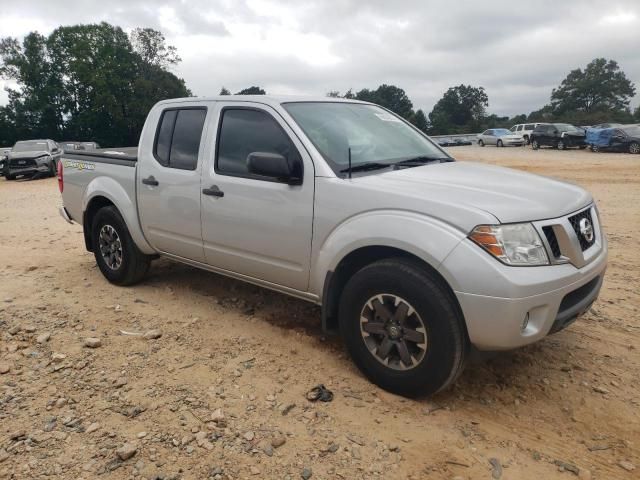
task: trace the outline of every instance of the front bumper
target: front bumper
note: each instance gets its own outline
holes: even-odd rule
[[[607,264],[608,253],[606,241],[603,237],[599,252],[585,265],[580,268],[567,264],[536,267],[511,267],[501,264],[470,242],[463,241],[445,261],[440,269],[453,279],[464,278],[462,282],[452,285],[464,316],[470,341],[478,350],[508,350],[536,342],[549,334],[563,329],[588,310],[599,294]]]
[[[29,165],[31,166],[21,168],[13,166],[9,166],[7,170],[10,175],[33,175],[39,173],[49,173],[49,166],[46,164],[42,164],[40,165]]]

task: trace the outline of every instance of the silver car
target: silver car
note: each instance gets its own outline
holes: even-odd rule
[[[495,129],[489,129],[478,135],[478,145],[482,147],[486,145],[494,145],[498,147],[511,146],[522,146],[526,143],[524,139],[521,135],[513,134],[509,129],[497,128]]]

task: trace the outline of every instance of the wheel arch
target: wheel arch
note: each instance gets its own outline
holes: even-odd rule
[[[83,202],[83,227],[85,239],[85,245],[90,252],[91,250],[91,226],[96,212],[102,207],[112,205],[116,208],[124,220],[126,226],[135,244],[142,253],[150,255],[156,253],[154,249],[148,243],[143,234],[138,217],[138,213],[135,198],[132,199],[122,185],[113,179],[106,177],[98,177],[89,184],[86,190]]]
[[[379,260],[393,258],[400,258],[409,261],[425,271],[441,285],[448,293],[460,317],[464,319],[464,315],[453,290],[441,273],[431,264],[415,254],[401,248],[382,245],[370,245],[355,249],[342,258],[335,268],[327,272],[323,288],[322,301],[322,327],[325,332],[335,333],[339,332],[338,309],[342,292],[349,279],[357,272],[367,265]],[[466,335],[466,323],[462,320],[462,325]]]

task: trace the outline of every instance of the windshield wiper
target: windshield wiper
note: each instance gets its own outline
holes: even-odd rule
[[[440,163],[450,160],[445,157],[435,157],[423,156],[419,156],[400,161],[393,164],[394,167],[403,166],[414,166],[423,165],[429,163]]]
[[[389,163],[371,162],[365,162],[340,170],[340,173],[363,171],[373,170],[387,168],[391,166]]]

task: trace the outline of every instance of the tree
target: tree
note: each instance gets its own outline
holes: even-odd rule
[[[162,34],[146,28],[135,37],[147,39],[141,44],[148,46],[139,52],[135,50],[129,37],[122,29],[103,22],[99,24],[62,27],[55,30],[46,38],[35,32],[29,33],[21,43],[11,37],[0,41],[0,76],[16,80],[18,88],[8,90],[9,102],[3,113],[3,121],[13,128],[13,136],[20,138],[43,138],[85,140],[94,140],[105,146],[136,144],[149,109],[159,100],[192,95],[182,80],[166,70],[165,66],[179,60],[173,47],[165,46]],[[161,59],[152,57],[151,51],[160,52]]]
[[[634,120],[639,123],[640,123],[640,106],[639,106],[635,109],[634,116]]]
[[[181,62],[181,59],[177,53],[176,47],[167,45],[164,35],[159,31],[149,28],[135,28],[130,35],[130,39],[133,49],[141,58],[144,64],[161,68],[166,69]]]
[[[463,133],[467,133],[479,130],[486,115],[485,109],[488,105],[488,97],[483,87],[475,87],[462,84],[458,86],[449,88],[442,98],[437,102],[429,116],[432,134]]]
[[[412,124],[422,131],[426,133],[429,128],[429,123],[426,116],[423,111],[424,110],[418,109],[410,120]]]
[[[556,114],[562,114],[568,112],[576,111],[589,113],[594,112],[617,112],[628,110],[631,98],[635,95],[635,86],[620,69],[616,61],[603,58],[596,58],[589,63],[584,70],[578,69],[572,70],[562,82],[560,86],[552,91],[551,98],[551,104]]]
[[[226,95],[231,95],[231,93],[228,89],[223,86],[218,94],[223,96]]]
[[[355,98],[359,100],[366,101],[378,104],[390,110],[406,119],[410,119],[414,114],[413,105],[403,89],[392,85],[382,84],[376,90],[362,89],[355,94]]]
[[[236,93],[236,95],[265,95],[266,91],[261,88],[257,86],[253,86],[246,88]]]

